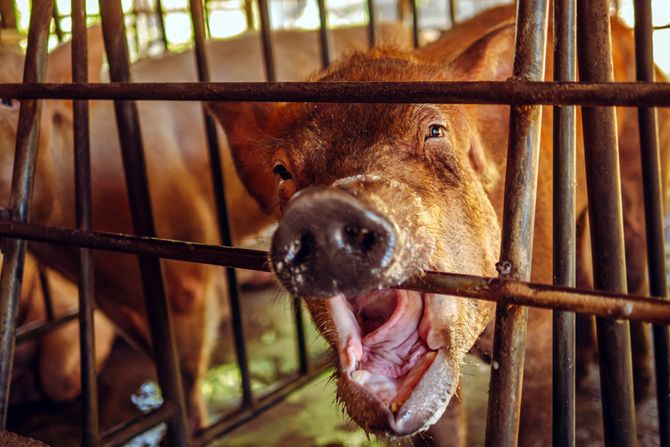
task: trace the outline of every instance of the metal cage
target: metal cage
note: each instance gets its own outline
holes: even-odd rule
[[[654,107],[670,107],[670,85],[653,83],[652,32],[650,0],[636,0],[636,58],[638,83],[613,83],[607,18],[610,4],[606,0],[554,1],[555,82],[544,82],[542,71],[550,2],[546,0],[518,0],[514,78],[504,82],[422,83],[275,83],[267,0],[258,0],[267,83],[211,83],[204,49],[205,29],[203,1],[190,0],[190,12],[194,33],[199,83],[130,84],[128,51],[125,40],[114,37],[126,34],[120,0],[99,2],[112,84],[89,84],[86,69],[85,1],[73,0],[73,84],[45,84],[46,44],[54,11],[52,0],[33,1],[23,84],[0,84],[0,96],[22,100],[10,204],[0,212],[4,259],[0,286],[0,429],[6,426],[11,367],[15,342],[53,327],[58,321],[17,333],[15,321],[27,240],[80,247],[80,306],[82,382],[85,407],[82,434],[82,445],[118,445],[159,422],[168,423],[168,443],[175,446],[200,446],[224,434],[278,402],[323,369],[324,361],[310,362],[307,356],[299,302],[294,302],[300,356],[299,371],[266,396],[252,394],[234,268],[268,270],[265,252],[231,248],[215,124],[205,117],[222,247],[155,238],[136,104],[136,100],[223,101],[253,101],[506,104],[512,106],[508,169],[524,182],[507,182],[499,278],[484,278],[431,271],[401,287],[497,302],[493,359],[498,367],[492,368],[486,436],[486,445],[515,445],[518,433],[527,305],[554,309],[554,444],[575,445],[574,396],[575,312],[597,315],[601,368],[609,372],[601,381],[606,445],[632,445],[636,442],[627,320],[653,321],[660,445],[670,446],[669,302],[659,299],[667,296],[658,144]],[[242,379],[242,403],[239,409],[192,436],[187,427],[184,399],[158,258],[222,265],[227,271],[236,352]],[[125,252],[139,257],[157,368],[165,402],[159,409],[101,434],[98,422],[96,378],[91,356],[93,346],[91,249]],[[34,177],[41,100],[56,98],[74,99],[77,229],[30,225],[28,211]],[[616,171],[617,143],[613,105],[638,107],[644,176],[644,194],[651,297],[626,295],[622,227],[621,209],[617,207],[619,177],[606,174]],[[88,142],[88,101],[92,99],[114,100],[135,232],[132,236],[91,231],[91,193]],[[555,285],[528,284],[531,236],[517,223],[534,213],[540,105],[554,105],[555,153],[554,252]],[[595,254],[597,291],[574,290],[575,235],[574,224],[574,158],[575,106],[583,106],[592,228],[600,249]],[[324,68],[330,61],[325,2],[319,0],[321,27],[319,37]],[[376,41],[375,0],[368,0],[370,42]],[[415,0],[409,0],[414,16],[414,43],[419,43]],[[577,52],[580,59],[580,83],[575,83]],[[510,274],[505,267],[506,261],[516,266]],[[454,18],[454,2],[448,7]]]

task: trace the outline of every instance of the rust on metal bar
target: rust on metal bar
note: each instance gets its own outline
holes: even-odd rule
[[[622,319],[635,319],[663,324],[670,323],[670,302],[653,298],[591,290],[582,290],[555,286],[448,273],[429,271],[397,287],[492,301],[502,300],[514,304],[580,312]],[[228,247],[198,243],[93,231],[84,232],[76,229],[37,225],[15,222],[0,222],[0,237],[18,238],[41,242],[84,247],[94,249],[155,256],[168,259],[233,267],[259,271],[269,271],[268,254],[263,251]]]
[[[584,107],[582,111],[590,226],[594,269],[594,284],[596,289],[620,293],[625,293],[627,289],[618,146],[615,107]],[[598,351],[600,360],[600,379],[605,437],[605,445],[636,445],[636,429],[633,396],[629,323],[598,317],[597,322]],[[589,82],[610,82],[614,81],[609,13],[609,2],[605,0],[583,0],[578,2],[578,55],[580,79]]]
[[[174,415],[168,423],[168,442],[172,445],[188,445],[190,435],[186,421],[187,417],[182,382],[163,279],[159,258],[140,255],[138,259],[146,308],[158,378],[166,403],[173,404],[175,408]],[[114,104],[125,177],[134,231],[141,236],[155,236],[155,230],[147,179],[146,168],[137,107],[133,101],[116,101]],[[125,29],[120,1],[115,0],[100,2],[105,47],[109,66],[110,78],[112,82],[129,82],[130,71]]]
[[[657,115],[656,110],[651,108],[639,108],[638,112],[645,209],[645,216],[650,295],[667,298],[665,243],[663,227],[663,200],[664,194],[662,190]],[[670,334],[667,326],[655,325],[653,329],[658,413],[660,446],[670,447]],[[655,72],[653,57],[652,9],[650,0],[636,0],[635,5],[635,27],[636,73],[638,81],[655,82]]]
[[[539,157],[542,110],[540,106],[511,107],[510,116],[506,174],[500,262],[511,264],[510,278],[525,281],[530,279]],[[527,308],[509,303],[499,302],[496,307],[496,314],[493,344],[492,362],[497,364],[498,368],[491,368],[485,444],[489,447],[517,445],[518,436],[527,323]],[[513,77],[535,80],[544,79],[549,4],[548,0],[518,0],[517,5]]]
[[[6,241],[3,247],[4,255],[0,280],[0,429],[6,429],[8,403],[15,342],[16,324],[25,257],[26,241],[18,240]],[[35,166],[40,128],[41,101],[37,100],[21,101],[17,130],[16,146],[9,204],[12,219],[19,222],[27,222],[34,183]],[[46,71],[47,47],[52,10],[52,0],[46,0],[32,4],[26,57],[24,67],[23,82],[37,83],[44,82]]]
[[[82,413],[82,430],[81,445],[86,446],[99,446],[100,436],[98,398],[95,358],[94,321],[94,282],[92,258],[90,250],[86,248],[79,248],[78,292],[79,296],[79,325],[82,393],[84,409]],[[89,117],[88,102],[84,100],[73,101],[73,130],[75,186],[75,203],[77,228],[83,231],[91,230],[92,216],[90,158]],[[71,0],[73,34],[72,41],[72,78],[74,83],[86,83],[88,79],[88,49],[86,23],[86,5],[84,0]]]
[[[228,246],[232,246],[232,237],[229,224],[229,216],[225,193],[225,184],[221,164],[220,149],[216,125],[212,117],[202,109],[208,148],[210,170],[213,184],[219,230],[222,244]],[[226,268],[227,283],[235,350],[241,377],[241,387],[243,406],[250,406],[253,400],[248,362],[236,274],[234,268]],[[205,47],[205,39],[204,18],[202,0],[190,0],[191,15],[195,39],[196,61],[199,82],[208,82],[210,78]]]
[[[455,103],[513,105],[558,105],[656,107],[670,107],[670,83],[566,83],[514,81],[457,82],[281,82],[191,83],[156,83],[64,84],[0,84],[0,97],[22,99],[162,100],[176,101],[216,101],[370,103]]]
[[[553,266],[554,284],[574,288],[576,280],[576,218],[575,214],[576,202],[575,194],[576,170],[576,110],[574,106],[554,107],[553,138]],[[575,351],[576,347],[575,316],[574,312],[555,311],[553,315],[552,358],[552,415],[553,419],[552,432],[553,445],[571,447],[575,446]],[[553,20],[554,68],[554,80],[559,81],[574,81],[576,77],[576,7],[575,0],[555,0]]]

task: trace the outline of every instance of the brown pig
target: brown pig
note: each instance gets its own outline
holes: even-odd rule
[[[162,102],[138,102],[154,217],[158,237],[219,244],[200,103]],[[222,305],[223,276],[217,267],[165,260],[163,270],[184,381],[194,414],[203,413],[197,391],[198,382],[206,370],[220,319],[226,312]],[[72,114],[70,101],[44,101],[37,164],[37,175],[31,213],[31,222],[74,227],[74,183],[72,145]],[[91,153],[93,193],[93,225],[95,230],[132,233],[117,130],[111,102],[91,102]],[[145,346],[150,344],[138,267],[135,257],[120,254],[96,252],[94,256],[96,299],[100,307],[123,332]],[[246,35],[236,39],[210,42],[207,47],[214,81],[263,81],[261,51],[257,36]],[[320,67],[316,32],[276,32],[277,72],[280,79],[297,80]],[[226,149],[222,146],[228,205],[233,209],[231,226],[236,242],[254,233],[269,222],[240,183]],[[138,62],[131,69],[132,80],[140,82],[196,81],[194,52],[188,51]],[[11,181],[18,101],[3,99],[0,109],[0,199],[7,200]],[[60,270],[71,279],[76,277],[78,261],[76,251],[32,243],[31,248],[41,261]],[[49,55],[47,81],[66,82],[70,79],[70,48],[67,43]],[[337,30],[333,32],[335,55],[353,47],[364,48],[366,44],[365,28]],[[89,50],[91,82],[99,80],[102,62],[103,46],[99,28],[89,32]],[[9,52],[0,59],[10,68],[0,74],[0,82],[19,82],[23,58],[19,53]],[[382,35],[391,41],[408,42],[407,29],[394,25],[382,27]]]
[[[510,107],[497,106],[428,104],[212,103],[210,109],[226,130],[237,169],[248,190],[267,212],[281,217],[271,248],[272,269],[285,288],[294,296],[304,297],[315,323],[336,354],[338,397],[352,418],[367,431],[386,436],[407,436],[427,429],[441,417],[457,390],[461,361],[494,316],[492,303],[392,288],[404,280],[429,269],[496,277],[495,263],[498,259]],[[387,48],[354,54],[311,78],[315,81],[503,81],[511,76],[514,54],[514,9],[503,7],[488,11],[452,29],[435,43],[411,52]],[[528,397],[522,404],[521,444],[551,441],[551,404],[551,312],[542,310],[530,310],[524,391]],[[544,109],[532,272],[533,281],[551,283],[551,109]],[[631,111],[618,111],[623,180],[627,246],[644,251],[639,231],[643,217],[639,206],[631,206],[631,200],[641,203],[636,121]],[[633,80],[634,72],[624,53],[632,53],[632,32],[614,19],[612,25],[617,80]],[[577,216],[586,215],[586,187],[580,134],[578,141]],[[668,111],[660,116],[664,174],[670,140]],[[639,272],[644,268],[643,260],[636,256],[628,269]],[[548,60],[547,79],[552,79],[552,63]]]

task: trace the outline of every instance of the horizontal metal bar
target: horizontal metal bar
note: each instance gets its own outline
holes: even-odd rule
[[[314,367],[308,374],[295,374],[290,376],[279,383],[275,389],[256,400],[253,407],[240,411],[235,411],[230,416],[225,416],[217,422],[198,433],[194,438],[194,447],[200,447],[205,445],[213,439],[231,432],[245,423],[284,400],[288,395],[296,391],[313,380],[331,366],[328,356],[324,356],[314,362]]]
[[[104,433],[101,445],[107,447],[123,445],[136,436],[161,423],[165,422],[174,416],[176,410],[175,406],[166,402],[159,408],[148,413],[139,416],[114,427]]]
[[[484,82],[279,82],[275,83],[255,82],[223,83],[136,83],[82,84],[0,84],[0,97],[20,99],[62,99],[199,101],[307,102],[380,103],[457,103],[528,105],[532,104],[602,106],[607,105],[630,106],[651,106],[670,107],[670,84],[633,82],[613,83],[536,82],[524,81]]]
[[[23,325],[17,328],[16,335],[16,343],[19,344],[26,341],[37,338],[50,331],[54,330],[64,324],[76,319],[79,313],[77,308],[74,308],[63,315],[51,321],[46,322],[40,321],[34,321]]]
[[[640,320],[663,324],[670,324],[670,301],[653,298],[592,290],[575,289],[556,286],[441,272],[424,272],[421,277],[412,279],[398,286],[400,288],[486,300],[502,303],[571,311],[627,320]],[[0,227],[0,236],[98,249],[156,256],[163,258],[262,271],[268,271],[267,252],[261,251],[163,239],[102,232],[85,232],[70,228],[52,227],[14,222],[1,222]]]

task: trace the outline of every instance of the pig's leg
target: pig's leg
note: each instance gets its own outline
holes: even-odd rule
[[[47,397],[57,401],[72,400],[81,393],[81,368],[79,344],[79,326],[76,320],[63,325],[57,329],[46,334],[40,341],[39,368],[39,376],[42,389]],[[77,286],[50,268],[47,272],[52,301],[56,316],[62,315],[66,311],[76,307],[78,300]],[[96,372],[99,372],[111,351],[116,334],[114,326],[100,311],[94,311],[95,359]]]

